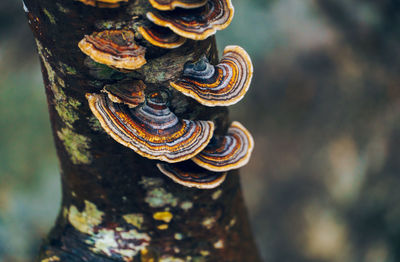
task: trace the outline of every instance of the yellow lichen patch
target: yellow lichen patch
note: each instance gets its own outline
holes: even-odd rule
[[[200,253],[202,256],[206,256],[210,255],[210,252],[205,250],[201,250]]]
[[[168,223],[172,220],[173,216],[173,214],[167,211],[163,212],[158,212],[153,214],[153,218],[156,220],[160,220],[165,222]]]
[[[66,8],[60,4],[58,3],[56,4],[59,11],[63,13],[68,13],[71,11],[67,8]]]
[[[215,191],[212,195],[212,199],[215,200],[217,200],[222,194],[222,190],[218,189],[220,190]]]
[[[214,225],[216,223],[216,219],[214,217],[211,217],[204,219],[202,223],[202,225],[208,229],[211,229]]]
[[[163,180],[159,179],[160,178],[143,177],[142,176],[142,180],[138,183],[144,186],[143,187],[147,189],[155,187],[158,187],[162,185],[163,184]]]
[[[225,248],[224,247],[224,241],[222,240],[220,240],[214,243],[214,248],[219,249]]]
[[[149,250],[145,248],[141,250],[141,258],[140,262],[154,262],[159,261],[157,257],[157,254],[153,251],[149,251]]]
[[[102,221],[102,217],[104,213],[98,210],[95,204],[92,203],[86,200],[85,201],[85,209],[81,212],[80,213],[76,206],[72,205],[70,207],[68,215],[69,222],[78,230],[83,233],[89,234],[93,234],[93,229],[94,227],[99,225]]]
[[[66,207],[65,206],[62,210],[62,212],[63,218],[67,218],[69,213],[69,209]]]
[[[230,228],[234,226],[236,223],[236,218],[234,218],[236,217],[232,218],[228,225],[226,226],[225,227],[226,230],[230,230]]]
[[[183,239],[183,235],[180,233],[175,233],[174,238],[177,240],[182,240]]]
[[[160,230],[164,230],[168,229],[169,225],[167,224],[163,224],[156,227]]]
[[[144,218],[142,214],[128,214],[123,216],[124,220],[128,223],[139,229],[141,229],[142,225],[144,221]]]

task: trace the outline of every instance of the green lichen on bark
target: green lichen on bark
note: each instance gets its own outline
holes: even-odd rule
[[[71,128],[73,127],[73,123],[79,119],[78,108],[81,104],[79,101],[73,98],[66,95],[63,89],[66,87],[65,82],[62,78],[58,76],[52,66],[48,60],[51,59],[52,53],[47,49],[43,48],[42,44],[37,40],[36,41],[39,55],[46,70],[48,77],[50,88],[52,90],[54,98],[54,105],[57,112],[59,116],[62,120],[64,124]]]
[[[154,208],[157,207],[163,207],[169,205],[173,206],[173,207],[177,205],[178,201],[178,198],[174,197],[175,196],[171,193],[167,192],[164,188],[158,187],[149,190],[146,195],[145,200],[149,205],[149,206]]]
[[[76,110],[82,104],[77,100],[75,100],[71,98],[69,98],[64,102],[60,102],[55,105],[55,108],[63,122],[70,128],[74,127],[73,126],[73,123],[79,119],[79,115]]]
[[[92,157],[90,153],[90,149],[89,142],[90,144],[90,139],[82,135],[75,133],[72,129],[66,128],[62,128],[61,131],[56,131],[59,138],[63,143],[67,152],[69,153],[71,161],[75,164],[90,164]]]
[[[52,24],[56,24],[56,20],[54,16],[46,9],[43,9],[43,11],[48,18]]]

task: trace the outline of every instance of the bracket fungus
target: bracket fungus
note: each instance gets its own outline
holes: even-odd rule
[[[177,7],[188,9],[196,8],[204,6],[207,2],[209,0],[149,0],[150,4],[155,8],[162,11],[166,11],[173,10]]]
[[[158,47],[169,49],[177,48],[183,45],[186,41],[186,39],[172,32],[170,29],[154,25],[153,25],[149,27],[142,26],[138,28],[138,32],[143,36],[143,38],[151,44]]]
[[[107,94],[110,100],[115,103],[122,103],[127,105],[128,107],[133,108],[137,106],[145,101],[145,96],[144,92],[146,85],[140,80],[136,80],[138,81],[127,82],[111,85],[107,85],[103,88],[102,92]]]
[[[159,10],[166,11],[175,9],[177,7],[188,9],[196,8],[204,6],[207,2],[209,0],[149,0],[149,1],[153,7]]]
[[[97,62],[117,69],[134,70],[139,68],[146,64],[145,54],[146,50],[145,48],[136,44],[134,38],[134,32],[127,30],[107,30],[100,32],[96,32],[91,35],[85,35],[84,39],[81,40],[78,45],[82,52],[89,56],[92,59]]]
[[[160,172],[172,179],[175,182],[181,185],[188,187],[192,187],[200,189],[212,189],[217,187],[223,183],[226,178],[227,172],[214,172],[207,170],[195,165],[192,161],[185,161],[178,163],[173,164],[163,163],[158,163],[157,166]]]
[[[110,8],[115,8],[119,7],[121,2],[127,2],[130,0],[76,0],[83,3],[86,5],[95,6],[93,7]]]
[[[193,98],[202,104],[208,106],[227,106],[235,104],[242,99],[248,90],[252,79],[253,71],[253,66],[250,57],[244,49],[238,46],[227,46],[224,50],[224,54],[219,64],[215,66],[211,65],[205,56],[196,63],[189,63],[185,65],[182,77],[175,81],[170,83],[170,85],[185,95]]]
[[[116,141],[125,146],[130,148],[142,156],[151,159],[155,159],[171,163],[183,161],[191,158],[198,154],[207,146],[213,135],[214,129],[214,123],[211,121],[198,121],[182,120],[172,113],[167,106],[162,92],[155,92],[150,95],[145,103],[141,106],[131,109],[123,104],[118,104],[114,103],[102,94],[86,94],[89,104],[93,113],[99,121],[104,130]]]
[[[177,34],[181,36],[195,40],[203,40],[216,33],[217,30],[222,30],[229,26],[234,16],[234,8],[230,0],[209,0],[204,6],[193,9],[185,9],[179,8],[172,11],[156,12],[147,12],[147,18],[154,23],[160,26],[167,27],[169,28]]]
[[[195,156],[192,160],[194,162],[198,165],[208,170],[216,172],[222,172],[240,168],[248,163],[254,146],[254,141],[250,133],[243,125],[236,121],[234,121],[229,128],[226,136],[214,138],[206,148],[199,154]]]

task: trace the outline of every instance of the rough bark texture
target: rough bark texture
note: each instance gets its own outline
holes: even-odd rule
[[[185,62],[196,59],[205,54],[213,61],[217,61],[217,52],[214,37],[201,41],[189,41],[182,47],[173,51],[169,51],[149,46],[138,37],[138,42],[147,47],[147,64],[139,70],[131,73],[122,73],[93,62],[78,49],[78,42],[87,34],[105,29],[128,26],[134,29],[138,23],[145,21],[145,13],[150,7],[147,0],[131,1],[122,8],[110,9],[89,7],[72,0],[25,0],[25,8],[36,40],[40,58],[55,142],[61,167],[62,191],[62,205],[56,224],[42,246],[38,261],[260,261],[252,237],[242,196],[238,173],[232,171],[223,185],[215,190],[201,190],[185,188],[173,182],[159,172],[154,161],[143,158],[111,139],[102,129],[90,111],[84,94],[88,92],[99,92],[104,85],[124,80],[142,79],[146,84],[149,92],[162,87],[168,88],[168,82],[179,74]],[[229,124],[227,108],[206,108],[170,89],[172,94],[171,109],[180,117],[190,119],[215,120],[218,134],[223,134]]]

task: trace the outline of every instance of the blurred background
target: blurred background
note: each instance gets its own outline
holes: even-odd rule
[[[232,0],[236,8],[235,19],[229,28],[218,33],[219,49],[229,44],[242,45],[252,56],[255,67],[254,81],[248,94],[242,102],[232,107],[232,118],[240,121],[252,131],[257,143],[252,160],[242,171],[242,180],[255,236],[264,260],[270,262],[308,261],[315,262],[393,262],[400,261],[400,4],[399,0]],[[60,186],[57,161],[51,135],[43,85],[34,43],[23,12],[21,1],[1,0],[0,5],[0,261],[30,262],[36,253],[42,237],[48,232],[57,214],[60,201]]]

